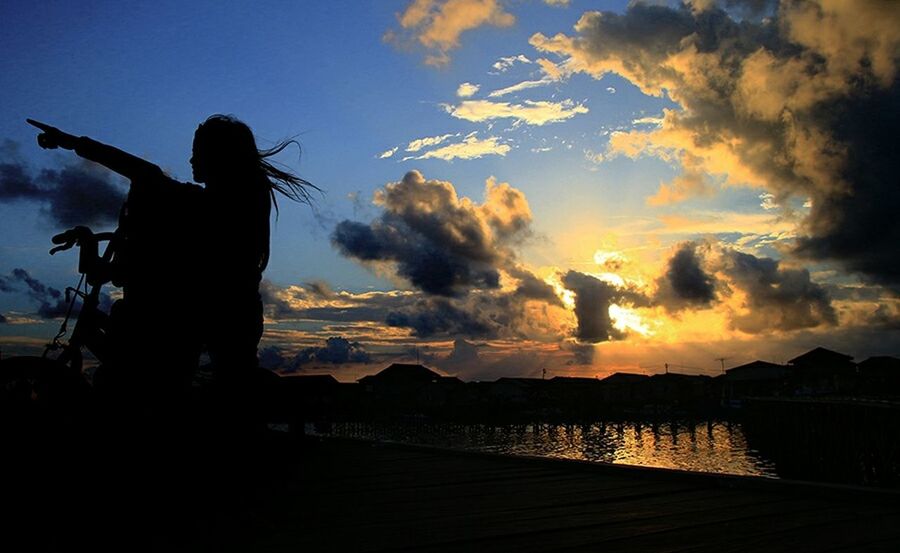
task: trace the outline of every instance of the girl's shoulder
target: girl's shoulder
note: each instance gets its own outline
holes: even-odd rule
[[[154,209],[168,207],[176,209],[196,210],[204,200],[204,188],[194,183],[180,182],[160,171],[151,178],[142,179],[133,181],[129,195],[129,202],[134,205],[145,205]]]

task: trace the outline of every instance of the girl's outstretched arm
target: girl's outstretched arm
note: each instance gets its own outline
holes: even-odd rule
[[[61,148],[74,151],[80,156],[103,165],[133,181],[155,177],[162,174],[162,170],[156,165],[126,152],[83,136],[79,137],[69,134],[49,125],[30,119],[25,120],[42,131],[37,138],[38,143],[42,148],[49,149]]]

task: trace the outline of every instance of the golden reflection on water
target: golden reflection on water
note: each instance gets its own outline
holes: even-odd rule
[[[689,422],[654,424],[630,422],[567,425],[539,424],[493,426],[411,423],[395,424],[373,423],[337,423],[326,428],[309,428],[315,433],[389,441],[442,446],[515,455],[530,455],[706,472],[776,477],[774,465],[749,448],[740,425],[721,422]]]

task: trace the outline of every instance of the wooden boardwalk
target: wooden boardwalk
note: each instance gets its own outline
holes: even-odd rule
[[[236,550],[273,551],[409,551],[413,552],[572,551],[684,551],[900,551],[900,494],[792,484],[758,479],[694,475],[670,471],[590,465],[565,461],[514,458],[413,447],[338,440],[311,440],[304,444],[296,459],[279,462],[285,475],[254,509],[254,531],[231,545]]]
[[[6,470],[0,502],[6,514],[0,518],[0,551],[89,551],[390,552],[533,552],[556,551],[640,552],[823,551],[900,551],[900,493],[787,483],[773,480],[708,475],[544,459],[519,458],[347,440],[292,439],[286,434],[274,433],[246,442],[183,444],[154,455],[155,448],[144,446],[125,456],[118,443],[39,450],[20,448],[8,450],[12,459],[25,452],[17,468]]]

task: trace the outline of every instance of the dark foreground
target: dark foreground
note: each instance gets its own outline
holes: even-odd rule
[[[221,448],[198,467],[185,460],[160,460],[166,479],[108,469],[104,476],[84,474],[75,483],[33,486],[34,493],[7,522],[3,550],[307,551],[716,551],[895,551],[900,539],[900,494],[788,483],[750,478],[701,475],[540,459],[529,459],[342,440],[296,440],[272,434],[253,444],[254,455],[245,455],[248,441],[228,459]],[[62,471],[66,460],[56,459]]]

